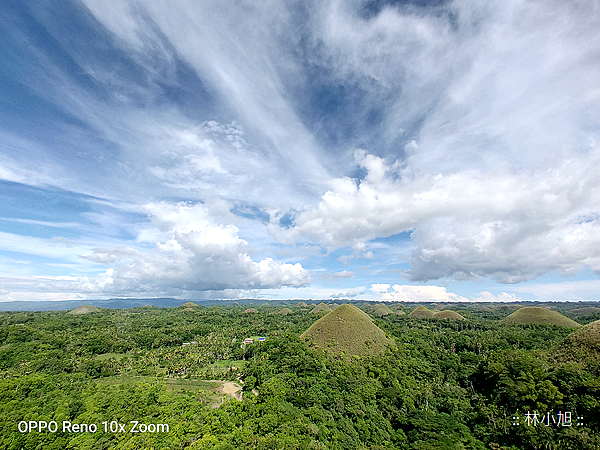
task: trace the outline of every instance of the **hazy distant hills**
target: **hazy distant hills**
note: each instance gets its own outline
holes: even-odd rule
[[[121,309],[125,309],[145,306],[164,307],[177,307],[189,303],[190,299],[158,298],[142,298],[138,299],[116,298],[105,300],[94,300],[58,301],[24,301],[0,302],[0,311],[48,311],[53,310],[57,311],[70,310],[87,305],[94,306],[98,308]],[[196,305],[207,306],[217,305],[226,303],[229,306],[233,306],[233,300],[200,300],[194,299],[193,301]],[[234,299],[240,305],[246,305],[250,303],[258,304],[262,300],[252,299]],[[273,304],[278,303],[274,300]]]

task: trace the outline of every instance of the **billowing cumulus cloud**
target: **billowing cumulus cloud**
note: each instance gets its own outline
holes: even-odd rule
[[[389,290],[390,286],[389,284],[372,284],[370,290],[376,294],[381,294],[385,293]]]
[[[249,248],[248,243],[239,237],[237,226],[217,224],[210,217],[205,206],[198,204],[191,205],[186,203],[170,204],[162,202],[149,204],[145,207],[158,231],[153,250],[143,251],[131,248],[97,248],[87,259],[108,266],[110,279],[103,290],[114,291],[140,290],[151,292],[192,291],[222,291],[228,289],[263,289],[287,286],[297,287],[306,285],[310,282],[308,274],[300,264],[279,263],[270,258],[255,261],[248,255]]]
[[[595,168],[600,162],[600,152],[596,149],[588,149],[579,157],[564,161],[552,170],[546,169],[525,174],[508,172],[502,169],[491,171],[470,170],[446,175],[407,175],[400,166],[386,164],[382,158],[356,151],[356,162],[368,172],[364,179],[339,178],[332,181],[330,190],[325,193],[317,207],[296,214],[294,228],[286,231],[288,238],[320,241],[330,249],[345,247],[363,248],[366,241],[410,231],[414,246],[408,278],[420,281],[443,278],[468,279],[488,276],[506,284],[534,278],[550,270],[565,274],[577,272],[588,266],[600,271],[600,188],[600,175]]]

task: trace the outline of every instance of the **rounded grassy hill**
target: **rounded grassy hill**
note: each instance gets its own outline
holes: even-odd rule
[[[324,304],[326,303],[321,302],[313,308],[310,312],[310,314],[312,314],[327,313],[331,311],[331,310],[328,305]]]
[[[587,325],[575,331],[568,337],[568,341],[573,344],[579,346],[584,346],[595,350],[600,351],[600,319]]]
[[[179,306],[183,307],[195,307],[199,306],[195,303],[191,301],[185,303]]]
[[[347,304],[343,304],[317,321],[302,334],[301,338],[318,347],[336,353],[343,353],[347,355],[365,355],[383,353],[391,342],[382,330],[376,326],[368,315],[355,306]]]
[[[557,361],[570,363],[575,362],[585,367],[592,366],[592,370],[596,370],[597,363],[600,359],[600,319],[576,330],[566,337],[562,343],[556,347],[553,353]]]
[[[543,324],[554,325],[571,328],[577,328],[581,325],[557,312],[541,307],[523,307],[514,312],[500,322],[500,324],[507,325]]]
[[[428,318],[432,318],[436,315],[435,314],[434,312],[421,305],[420,304],[417,308],[408,314],[408,317],[415,318],[421,318],[425,319]]]
[[[100,309],[94,306],[88,305],[82,305],[68,312],[68,314],[73,315],[86,314],[100,311]]]
[[[395,313],[394,312],[394,311],[386,305],[382,305],[375,309],[374,314],[375,315],[379,317],[380,317]]]
[[[293,311],[289,308],[286,307],[282,309],[278,312],[278,314],[283,315],[287,315],[292,313]]]
[[[435,319],[443,319],[462,320],[467,320],[462,315],[455,311],[449,310],[442,310],[444,311],[437,312],[434,316]]]

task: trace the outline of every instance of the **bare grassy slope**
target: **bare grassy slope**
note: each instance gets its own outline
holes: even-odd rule
[[[383,353],[387,345],[391,343],[383,331],[374,324],[369,316],[354,305],[343,304],[317,321],[302,334],[301,338],[306,340],[321,348],[337,353],[344,353],[348,355],[363,355]]]
[[[321,302],[313,308],[310,312],[310,314],[327,313],[331,311],[331,309],[325,303]]]
[[[86,314],[100,311],[100,309],[94,306],[86,305],[82,305],[68,312],[68,314],[73,315]]]
[[[467,320],[462,315],[455,311],[449,310],[445,310],[439,312],[435,314],[434,318],[437,319],[444,319],[463,320]]]
[[[436,315],[435,314],[434,312],[421,305],[420,305],[414,310],[408,314],[408,317],[415,318],[432,318]]]
[[[394,312],[394,311],[386,305],[380,305],[374,312],[374,314],[379,317],[380,317],[395,313]]]
[[[181,305],[181,307],[195,307],[199,306],[195,303],[190,301],[188,302],[187,302]]]
[[[572,328],[576,328],[580,326],[578,323],[566,317],[555,311],[540,307],[523,307],[511,314],[500,322],[501,324],[508,325],[537,324],[542,324],[555,325]]]
[[[600,319],[587,325],[577,330],[571,334],[568,338],[570,342],[576,345],[585,346],[600,351]]]
[[[568,312],[572,314],[583,315],[587,315],[594,314],[600,312],[600,308],[596,307],[583,307],[581,308],[573,309],[569,311]]]

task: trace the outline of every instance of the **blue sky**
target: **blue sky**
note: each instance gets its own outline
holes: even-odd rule
[[[352,298],[416,301],[600,300],[600,8],[597,2],[507,1],[305,1],[235,2],[88,0],[79,2],[11,1],[0,4],[0,247],[0,301],[91,299],[122,297],[239,298]]]

